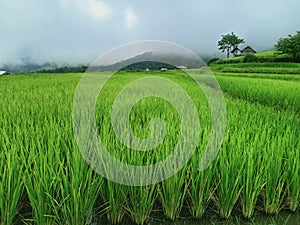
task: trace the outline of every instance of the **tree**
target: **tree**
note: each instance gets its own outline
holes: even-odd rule
[[[280,38],[275,46],[276,50],[281,51],[281,53],[285,54],[289,54],[293,56],[293,58],[300,58],[300,31],[297,31],[297,34],[293,35],[288,35],[288,37],[284,38]]]
[[[226,51],[227,53],[227,58],[229,58],[229,56],[232,50],[238,47],[239,44],[244,43],[244,39],[240,38],[235,34],[233,32],[230,34],[222,35],[222,39],[218,42],[219,51],[220,49],[222,52]]]

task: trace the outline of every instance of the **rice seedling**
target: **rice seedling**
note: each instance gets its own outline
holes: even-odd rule
[[[216,203],[218,207],[220,215],[225,218],[229,218],[234,207],[240,195],[242,188],[242,180],[243,172],[245,164],[245,157],[242,156],[243,152],[239,149],[237,149],[237,146],[243,150],[244,143],[242,142],[243,138],[239,132],[236,130],[233,136],[234,138],[230,138],[227,136],[223,143],[223,147],[220,152],[218,156],[218,170],[216,173],[215,184],[217,188],[215,193]],[[232,151],[233,148],[236,151]]]
[[[187,175],[188,183],[188,205],[191,215],[195,218],[201,218],[205,212],[214,191],[213,188],[213,181],[215,170],[216,169],[215,164],[211,165],[209,168],[204,171],[198,171],[199,166],[198,163],[199,163],[198,159],[199,155],[195,154],[192,158],[189,166],[188,177]]]
[[[0,224],[7,225],[14,224],[14,217],[18,214],[21,203],[19,201],[23,193],[24,185],[22,181],[23,177],[23,167],[24,165],[21,161],[18,155],[18,150],[14,144],[9,142],[6,135],[1,132],[1,136],[0,147],[1,150],[0,155]]]
[[[55,152],[45,150],[38,139],[32,143],[31,147],[31,151],[29,154],[29,167],[26,169],[25,174],[24,181],[27,192],[28,197],[33,211],[33,220],[35,224],[54,224],[56,220],[52,206],[52,200],[58,200],[58,189],[61,181],[60,172],[61,167],[59,157]],[[49,163],[52,166],[48,166]]]
[[[233,77],[237,78],[239,77],[252,78],[267,79],[278,80],[295,81],[299,81],[300,79],[300,75],[298,74],[269,74],[251,73],[224,73],[216,72],[218,73],[213,73],[217,76]]]
[[[34,124],[34,121],[31,121],[30,130],[28,126],[26,136],[39,137],[38,139],[32,138],[28,146],[29,150],[23,157],[23,160],[28,163],[27,167],[25,171],[24,181],[31,207],[33,211],[33,220],[35,224],[55,224],[58,220],[58,215],[55,214],[56,210],[56,206],[52,203],[60,200],[59,190],[62,180],[62,171],[64,163],[62,144],[64,135],[60,134],[62,130],[59,124],[53,119],[46,121],[42,124],[38,123]],[[39,127],[39,129],[35,128]]]
[[[275,62],[272,62],[268,63],[234,63],[218,64],[214,64],[210,65],[210,68],[215,71],[225,72],[236,73],[251,73],[272,74],[300,74],[300,68],[299,63],[285,63]]]
[[[153,211],[153,207],[155,202],[157,198],[157,189],[156,185],[150,185],[152,186],[129,187],[126,207],[132,221],[136,224],[142,225],[146,223],[149,218],[152,211]]]
[[[103,179],[90,168],[88,166],[87,162],[84,161],[80,152],[74,147],[69,149],[66,153],[66,163],[62,173],[61,172],[62,181],[60,185],[59,193],[61,196],[59,204],[56,208],[56,215],[59,215],[59,224],[91,224],[93,221],[94,211],[94,207],[103,183],[102,184]]]
[[[125,215],[126,201],[128,190],[127,186],[122,185],[115,183],[111,181],[105,181],[103,187],[101,191],[101,195],[104,202],[105,212],[106,212],[106,216],[109,222],[113,224],[119,224],[122,220]]]
[[[273,107],[277,107],[280,109],[289,109],[294,111],[299,112],[300,100],[299,87],[300,89],[300,83],[296,81],[273,80],[261,79],[257,79],[241,77],[232,77],[218,76],[217,78],[220,85],[223,91],[227,93],[231,96],[235,98],[244,99],[249,101],[253,103],[259,103],[268,106]]]
[[[242,211],[243,215],[247,218],[251,218],[254,213],[255,207],[259,196],[261,192],[264,185],[263,178],[263,169],[262,171],[263,166],[262,153],[257,151],[260,145],[259,137],[255,134],[254,140],[247,142],[250,144],[247,146],[245,146],[245,166],[242,181],[243,185],[241,193],[241,201]]]
[[[273,168],[268,170],[265,169],[265,188],[263,194],[264,203],[265,211],[270,214],[275,214],[279,212],[282,206],[285,197],[286,191],[284,187],[285,185],[286,173],[281,172],[286,170],[283,156],[283,152],[281,149],[283,143],[281,141],[277,136],[277,144],[274,139],[270,142],[266,140],[267,143],[266,148],[267,152],[265,154],[265,168]],[[281,146],[280,149],[276,146]]]
[[[179,215],[181,211],[186,195],[187,191],[186,180],[187,169],[185,168],[172,177],[162,182],[158,187],[159,199],[164,211],[165,216],[171,220],[175,220]]]
[[[290,132],[287,132],[287,134],[285,138],[290,141],[287,144],[286,154],[287,162],[286,164],[287,168],[287,175],[286,180],[288,192],[288,197],[289,207],[291,211],[296,211],[299,205],[300,199],[300,175],[299,177],[300,171],[300,152],[299,141],[296,141],[293,139],[299,136],[299,132],[298,130],[294,130]]]

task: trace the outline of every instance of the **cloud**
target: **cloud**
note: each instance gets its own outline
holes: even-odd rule
[[[0,14],[0,64],[11,63],[18,63],[22,57],[29,57],[36,62],[52,62],[84,63],[89,62],[116,46],[129,42],[150,39],[171,41],[182,45],[202,55],[217,56],[225,56],[217,49],[217,42],[222,35],[232,31],[245,39],[247,43],[257,51],[271,49],[279,38],[292,34],[299,30],[300,8],[299,0],[248,0],[242,1],[234,0],[206,1],[202,0],[178,1],[175,5],[173,0],[160,0],[146,1],[134,0],[130,1],[110,0],[45,0],[41,1],[33,0],[0,0],[0,8],[3,9]]]
[[[138,21],[138,17],[136,15],[131,9],[127,8],[126,10],[125,8],[125,21],[126,27],[131,28],[136,25]]]
[[[89,15],[91,17],[96,20],[101,21],[102,21],[108,18],[111,14],[111,10],[109,6],[103,1],[99,0],[62,0],[62,5],[66,8],[70,8],[71,11],[72,9],[73,8],[69,6],[75,6],[81,13]]]

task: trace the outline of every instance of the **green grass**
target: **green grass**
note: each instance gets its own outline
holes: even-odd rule
[[[215,72],[214,74],[217,76],[221,76],[238,77],[255,78],[265,79],[282,80],[296,81],[300,81],[300,74],[272,74],[252,73],[229,73]]]
[[[188,193],[187,202],[190,213],[194,218],[201,218],[204,214],[209,204],[212,199],[212,195],[214,192],[213,180],[216,169],[215,163],[208,168],[204,171],[198,171],[198,161],[197,157],[193,157],[190,164],[189,168],[188,181],[187,186],[188,184]]]
[[[1,138],[1,142],[6,144],[1,148],[0,157],[1,161],[0,162],[0,218],[0,224],[7,225],[13,224],[15,216],[18,214],[21,205],[20,200],[23,194],[24,186],[22,180],[23,172],[23,168],[24,168],[18,153],[18,149],[16,145],[10,142],[6,135],[0,135],[5,138]]]
[[[235,77],[217,76],[217,79],[223,91],[227,93],[234,98],[238,98],[247,100],[253,103],[258,103],[262,104],[266,106],[275,107],[282,109],[288,109],[299,112],[300,108],[300,82],[293,81],[277,80],[256,79],[245,77]]]
[[[269,51],[263,52],[255,54],[257,57],[262,58],[290,58],[291,56],[287,54],[283,54],[279,51],[275,50],[271,50]]]
[[[254,56],[256,61],[265,63],[272,62],[279,62],[283,60],[292,60],[292,55],[287,54],[283,54],[279,51],[275,50],[269,50],[271,51],[267,51],[255,54]],[[222,60],[219,60],[215,63],[219,64],[236,63],[243,63],[246,57],[244,56],[237,56],[239,57],[234,57]]]
[[[23,224],[91,224],[100,219],[113,224],[118,224],[129,218],[136,224],[144,224],[159,211],[169,219],[174,220],[189,213],[194,218],[202,218],[206,212],[215,212],[219,216],[228,218],[241,212],[246,218],[252,218],[256,211],[263,211],[269,214],[278,214],[282,208],[288,208],[292,211],[299,211],[300,187],[300,162],[299,129],[300,125],[299,110],[299,82],[234,76],[216,76],[226,94],[227,118],[227,130],[219,154],[207,170],[198,172],[198,165],[209,138],[210,130],[210,112],[204,95],[192,80],[178,71],[168,71],[167,73],[151,72],[151,76],[162,76],[178,83],[190,96],[199,112],[200,128],[199,145],[188,164],[174,176],[158,184],[142,187],[129,187],[109,181],[94,172],[80,154],[73,135],[72,120],[72,102],[76,86],[81,78],[81,74],[72,74],[50,75],[44,74],[5,76],[0,78],[0,212],[0,225],[12,224],[20,217],[24,219]],[[171,152],[179,139],[180,131],[180,120],[174,107],[160,99],[150,98],[137,102],[130,114],[130,122],[136,135],[142,138],[149,137],[150,131],[147,126],[151,118],[158,116],[164,119],[168,125],[166,137],[160,145],[152,151],[146,152],[132,151],[120,143],[113,131],[109,112],[114,98],[125,85],[138,78],[150,75],[146,73],[130,73],[122,72],[113,77],[105,86],[98,99],[95,116],[100,136],[111,154],[119,160],[135,165],[148,165],[165,159]],[[24,208],[32,213],[22,215]]]
[[[287,63],[277,62],[262,63],[256,62],[253,62],[249,63],[236,63],[218,64],[214,64],[210,65],[210,67],[213,71],[217,72],[228,73],[250,73],[271,74],[300,74],[300,63],[286,62]]]

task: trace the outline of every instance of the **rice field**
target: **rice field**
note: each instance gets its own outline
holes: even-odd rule
[[[215,71],[226,73],[251,73],[270,74],[290,74],[299,75],[300,73],[300,65],[299,63],[287,62],[265,62],[261,63],[257,62],[252,62],[250,63],[237,63],[219,64],[215,64],[211,65],[211,68]],[[233,60],[235,59],[237,58],[233,58]]]
[[[251,218],[258,212],[275,215],[284,210],[298,214],[300,209],[300,153],[299,80],[265,79],[258,77],[247,77],[216,75],[221,87],[224,91],[227,109],[227,129],[220,151],[213,163],[204,171],[198,171],[199,161],[208,142],[210,133],[210,111],[204,94],[188,76],[178,71],[163,72],[150,72],[151,76],[159,76],[172,80],[182,87],[190,96],[199,112],[200,132],[197,149],[185,167],[172,177],[160,183],[147,186],[134,187],[118,184],[108,180],[97,174],[83,158],[74,137],[72,121],[72,107],[74,92],[82,74],[27,74],[0,77],[0,225],[23,224],[48,225],[53,224],[83,225],[88,224],[120,224],[124,223],[145,224],[162,218],[172,221],[184,217],[193,218],[200,221],[209,214],[226,219],[237,215],[242,218]],[[114,99],[124,86],[132,81],[150,74],[142,72],[119,72],[105,85],[98,98],[95,113],[98,134],[110,153],[118,160],[134,165],[147,165],[159,162],[171,154],[180,137],[180,118],[171,104],[153,96],[139,101],[132,109],[129,120],[135,135],[141,138],[146,138],[151,134],[147,125],[153,116],[162,118],[167,124],[167,135],[161,144],[151,151],[134,151],[123,145],[115,134],[111,123],[110,112]]]

